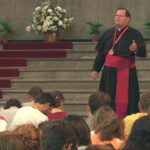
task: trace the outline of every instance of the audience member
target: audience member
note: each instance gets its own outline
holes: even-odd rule
[[[40,142],[40,133],[39,129],[37,129],[34,125],[28,124],[24,125],[19,126],[16,130],[15,129],[16,133],[21,134],[24,140],[25,146],[27,150],[40,150],[41,143]]]
[[[148,115],[147,112],[148,114],[148,109],[150,106],[150,90],[149,92],[145,92],[141,97],[140,101],[139,101],[138,105],[140,112],[138,113],[133,114],[129,115],[124,118],[125,126],[125,133],[127,137],[130,133],[133,125],[135,121],[139,118],[143,116]]]
[[[26,150],[25,147],[23,140],[20,136],[20,135],[17,134],[13,132],[10,131],[8,132],[9,131],[0,133],[0,150]]]
[[[5,131],[7,128],[7,122],[5,118],[1,116],[0,117],[0,132]]]
[[[2,110],[0,114],[2,115],[0,116],[2,116],[7,120],[8,128],[9,128],[10,123],[11,125],[12,120],[18,109],[22,107],[22,106],[19,100],[15,99],[9,99],[6,103],[5,108],[4,106],[4,110]]]
[[[93,116],[97,110],[101,107],[106,105],[110,106],[111,100],[109,95],[105,93],[101,92],[95,92],[97,93],[92,93],[94,94],[90,95],[88,102],[87,110],[88,112],[88,117],[86,121],[87,123],[91,130],[93,120]]]
[[[41,94],[42,92],[43,94],[43,90],[38,86],[33,86],[28,92],[28,100],[30,101],[22,104],[24,106],[31,106],[34,102],[35,98]]]
[[[114,116],[116,116],[115,112],[113,110],[110,106],[102,106],[104,107],[100,107],[95,114],[93,120],[92,128],[92,132],[91,133],[95,131],[98,126],[106,120],[113,117]]]
[[[82,150],[82,149],[84,150],[85,148],[86,147],[91,144],[90,134],[90,130],[86,122],[83,118],[83,117],[76,115],[69,115],[65,117],[64,120],[67,120],[74,128],[76,132],[79,142],[79,146],[78,150]]]
[[[63,94],[59,91],[54,91],[50,93],[53,95],[53,96],[55,100],[56,105],[55,106],[52,110],[53,111],[49,112],[48,116],[49,120],[55,120],[62,119],[70,113],[63,111],[63,108],[62,110],[64,103],[64,98]]]
[[[94,144],[96,145],[90,145],[84,150],[115,150],[112,145],[113,144],[108,144],[98,145]]]
[[[149,150],[150,148],[150,116],[145,116],[141,117],[134,122],[131,132],[129,135],[129,136],[123,148],[121,149],[124,150]]]
[[[75,130],[74,129],[67,121],[61,120],[54,120],[56,121],[49,122],[45,127],[43,130],[42,139],[42,150],[77,150],[77,146],[78,140],[76,136]]]
[[[51,121],[50,120],[46,120],[48,121],[45,121],[39,124],[38,127],[40,134],[40,140],[42,137],[43,131],[45,128],[45,127],[49,125]]]
[[[17,128],[19,126],[25,124],[32,124],[36,126],[37,128],[40,123],[45,121],[49,119],[48,118],[47,115],[50,110],[54,105],[55,107],[55,102],[52,95],[49,93],[43,93],[41,94],[37,97],[36,98],[34,104],[32,106],[28,106],[20,108],[16,113],[13,120],[11,124],[11,129],[13,130]]]
[[[125,139],[124,132],[124,124],[123,119],[117,116],[112,116],[114,117],[105,120],[104,122],[99,125],[95,131],[95,133],[91,134],[92,145],[93,144],[101,144],[99,145],[107,144],[109,143],[113,145],[114,149],[118,150],[123,143]]]

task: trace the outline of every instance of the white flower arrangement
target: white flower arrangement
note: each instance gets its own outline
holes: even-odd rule
[[[26,27],[26,31],[29,32],[35,31],[42,32],[57,32],[66,30],[71,24],[73,20],[73,17],[69,18],[66,17],[67,11],[67,10],[59,6],[57,6],[52,0],[50,1],[46,1],[46,2],[41,4],[41,6],[36,7],[33,13],[33,21],[32,25]]]

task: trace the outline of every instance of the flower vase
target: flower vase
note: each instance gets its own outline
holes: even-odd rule
[[[43,33],[43,37],[45,42],[54,42],[59,41],[59,32],[51,32],[49,33]]]

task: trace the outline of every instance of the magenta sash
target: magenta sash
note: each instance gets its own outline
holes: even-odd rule
[[[0,116],[0,120],[5,120],[6,122],[6,119],[4,117]]]
[[[129,69],[135,67],[135,57],[133,56],[119,56],[107,55],[106,58],[105,62],[105,66],[112,67],[116,68],[117,70],[117,75],[116,92],[116,101],[115,99],[116,105],[116,112],[119,116],[124,117],[125,117],[127,113],[127,109],[129,100]]]

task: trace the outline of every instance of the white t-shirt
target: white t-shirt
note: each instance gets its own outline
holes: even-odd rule
[[[8,126],[9,126],[14,117],[16,113],[19,108],[14,106],[13,106],[8,109],[1,110],[0,115],[1,113],[1,117],[2,116],[7,120]]]
[[[22,102],[22,106],[32,106],[34,103],[34,101],[29,102],[23,103]]]
[[[7,124],[6,120],[2,117],[0,115],[0,132],[2,132],[6,130],[7,128]]]
[[[48,117],[38,110],[34,108],[31,106],[25,106],[27,107],[23,107],[19,109],[18,110],[15,115],[10,126],[11,131],[12,130],[14,130],[19,126],[25,124],[32,124],[36,126],[37,128],[39,124],[43,122],[48,120]]]

